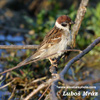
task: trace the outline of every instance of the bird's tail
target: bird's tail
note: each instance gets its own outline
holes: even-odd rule
[[[24,60],[18,64],[17,65],[17,66],[21,66],[20,67],[27,64],[28,63],[32,61],[33,62],[39,59],[39,57],[37,58],[33,56],[35,55],[33,55],[29,57]]]
[[[35,55],[37,54],[33,55],[27,58],[23,61],[18,64],[16,64],[18,65],[14,67],[4,71],[0,73],[0,75],[13,70],[18,68],[27,64],[30,64],[28,63],[32,61],[33,62],[40,60],[39,59],[41,58],[38,56]]]

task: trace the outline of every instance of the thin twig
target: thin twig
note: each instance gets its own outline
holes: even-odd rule
[[[96,78],[98,79],[85,80],[81,81],[68,81],[66,80],[62,81],[66,84],[64,85],[71,86],[83,86],[87,84],[91,84],[95,83],[100,82],[100,78]],[[52,85],[55,85],[58,89],[65,88],[67,87],[64,86],[59,86],[55,84]],[[59,80],[60,80],[60,79],[59,78]],[[62,79],[61,78],[61,80],[62,80]]]
[[[13,82],[16,80],[14,78],[12,81],[6,84],[1,87],[0,88],[1,89],[2,89],[8,86]]]
[[[14,85],[13,90],[10,97],[7,99],[10,100],[15,96],[16,86],[15,87]]]
[[[73,85],[78,86],[86,85],[87,84],[91,84],[95,83],[100,82],[100,78],[98,78],[94,80],[93,79],[91,80],[87,80],[76,82],[75,81]]]
[[[17,45],[0,45],[0,49],[36,49],[40,46],[38,45],[19,45],[21,46]]]
[[[41,99],[47,91],[51,85],[51,82],[46,89],[38,100],[42,100]]]
[[[45,80],[47,77],[41,77],[43,78],[39,78],[35,80],[34,80],[27,85],[28,86],[31,84],[41,81]]]

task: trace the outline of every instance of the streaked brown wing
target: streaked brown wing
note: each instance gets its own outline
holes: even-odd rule
[[[57,28],[55,26],[45,37],[39,48],[39,49],[43,49],[44,48],[45,49],[60,42],[61,40],[62,32],[63,31]]]
[[[39,59],[44,56],[46,50],[50,48],[51,46],[56,44],[60,42],[61,40],[62,32],[63,31],[57,28],[55,26],[45,37],[43,41],[34,55],[30,57],[31,60],[35,59]],[[43,55],[42,56],[42,54],[43,54]]]

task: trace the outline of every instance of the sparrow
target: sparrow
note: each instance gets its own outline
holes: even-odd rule
[[[35,53],[36,54],[34,54],[17,65],[18,66],[23,66],[24,64],[29,62],[30,61],[38,60],[45,56],[49,56],[47,58],[45,59],[49,59],[50,63],[51,61],[51,65],[53,64],[53,60],[56,59],[64,53],[65,52],[60,52],[63,50],[67,50],[69,46],[70,48],[71,46],[71,40],[72,42],[71,33],[71,25],[74,24],[74,23],[68,15],[63,15],[59,17],[58,17],[53,28],[50,30],[44,38],[39,47]],[[55,53],[57,54],[52,55],[54,52]],[[58,53],[56,53],[57,51]],[[52,56],[50,56],[48,55],[50,55]]]

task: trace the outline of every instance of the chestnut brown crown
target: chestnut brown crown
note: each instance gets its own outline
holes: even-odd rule
[[[70,23],[68,24],[72,24],[76,23],[72,21],[70,17],[66,15],[63,15],[57,18],[57,21],[59,24]]]

